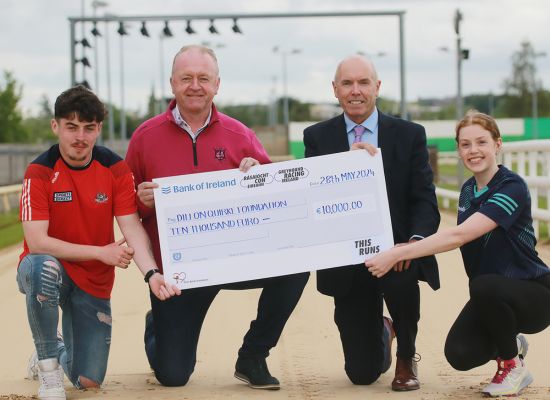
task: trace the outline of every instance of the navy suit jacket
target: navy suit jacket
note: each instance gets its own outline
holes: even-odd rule
[[[413,235],[428,236],[436,232],[439,226],[440,218],[426,143],[425,129],[420,125],[384,114],[379,111],[378,134],[378,145],[381,149],[394,239],[395,244],[407,242]],[[333,118],[316,124],[305,129],[304,134],[305,156],[310,157],[348,151],[350,148],[343,114]],[[351,287],[356,265],[322,270],[317,271],[317,287],[320,292],[332,296],[345,295]],[[419,279],[427,281],[434,290],[439,289],[439,277],[437,263],[433,255],[412,261],[418,264]]]

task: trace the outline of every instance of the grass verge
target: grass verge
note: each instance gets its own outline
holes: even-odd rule
[[[10,246],[19,242],[23,240],[23,233],[21,224],[19,220],[18,213],[17,211],[13,211],[8,213],[0,213],[0,249]]]

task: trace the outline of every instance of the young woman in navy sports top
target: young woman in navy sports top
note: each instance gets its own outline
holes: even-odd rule
[[[445,355],[448,361],[455,369],[464,371],[480,366],[492,360],[497,360],[497,371],[491,382],[481,392],[491,396],[515,395],[532,382],[533,377],[526,367],[524,359],[528,345],[523,333],[530,334],[540,332],[550,325],[550,268],[539,258],[535,248],[536,240],[533,229],[530,194],[526,183],[520,176],[497,163],[497,155],[503,145],[498,127],[494,119],[488,115],[472,110],[456,126],[456,140],[459,154],[464,164],[474,175],[464,183],[461,190],[458,207],[457,227],[443,230],[418,242],[394,247],[366,261],[366,266],[374,276],[381,277],[398,262],[447,251],[460,247],[466,272],[469,278],[469,289],[470,297],[448,333],[445,346]]]

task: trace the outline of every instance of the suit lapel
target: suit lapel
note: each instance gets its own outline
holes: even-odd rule
[[[330,137],[334,140],[333,147],[336,151],[334,152],[342,152],[347,151],[350,149],[345,123],[343,114],[334,119],[333,128],[333,132],[330,133]]]
[[[396,145],[397,139],[396,137],[397,133],[391,119],[383,113],[379,111],[378,130],[378,144],[382,151],[383,160],[383,164],[386,170],[392,164],[392,160],[394,155],[394,146]]]

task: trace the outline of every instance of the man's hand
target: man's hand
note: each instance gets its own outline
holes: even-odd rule
[[[154,208],[154,194],[153,189],[158,188],[158,184],[151,182],[143,182],[138,185],[137,191],[137,195],[140,201],[146,206],[150,208]]]
[[[132,247],[122,245],[127,241],[123,238],[117,241],[107,245],[100,248],[100,254],[98,259],[105,264],[115,266],[122,268],[127,268],[133,258],[134,250]]]
[[[181,290],[174,285],[167,285],[165,282],[164,277],[161,273],[156,273],[151,276],[149,280],[149,284],[150,288],[153,293],[159,300],[163,301],[173,296],[181,294]]]
[[[359,142],[357,143],[353,143],[351,146],[350,150],[367,150],[368,153],[372,156],[374,156],[377,152],[378,151],[376,147],[371,144],[364,142]]]
[[[239,167],[239,170],[246,173],[251,167],[256,165],[260,165],[259,161],[251,157],[246,157],[241,160]]]
[[[375,277],[380,278],[383,276],[395,266],[398,262],[399,257],[396,250],[399,246],[396,246],[388,250],[384,251],[373,257],[365,261],[365,265],[370,273]]]
[[[403,251],[403,247],[408,245],[417,241],[417,239],[412,239],[407,243],[401,243],[397,244],[391,249],[384,251],[373,257],[365,262],[365,265],[372,275],[379,278],[385,275],[389,270],[393,269],[398,272],[404,271],[409,269],[412,259],[399,261],[406,253],[406,249],[404,255]]]
[[[412,260],[405,260],[397,263],[393,266],[394,271],[399,272],[408,270],[410,266]],[[417,241],[417,239],[412,239],[407,243],[400,243],[395,245],[395,247],[405,246],[410,243],[413,243]]]

